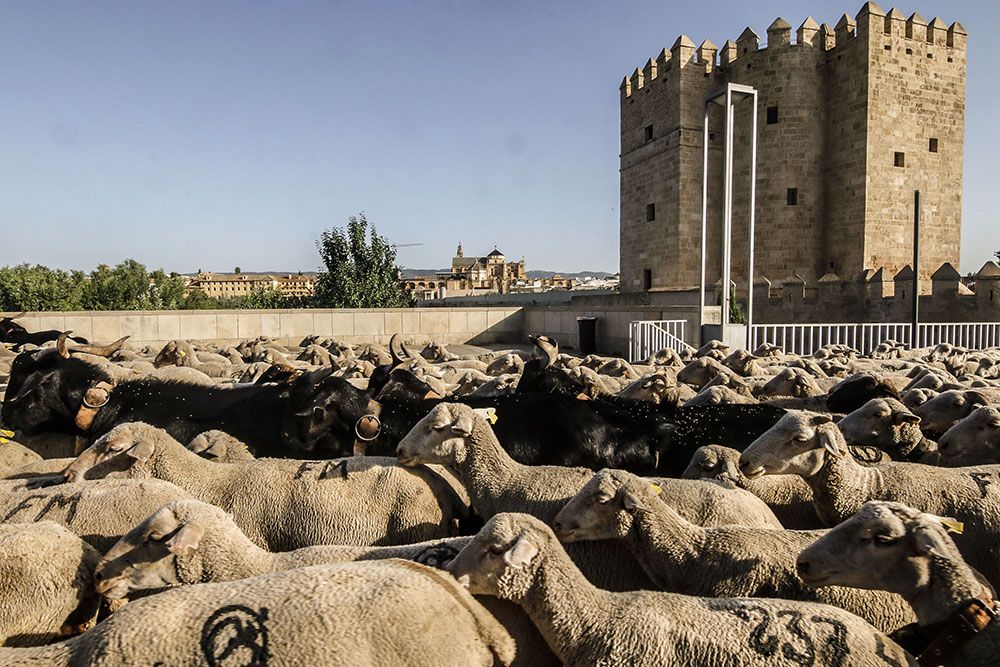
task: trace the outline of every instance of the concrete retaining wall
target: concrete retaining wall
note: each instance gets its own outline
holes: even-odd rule
[[[117,311],[29,313],[17,321],[31,331],[54,329],[67,330],[96,342],[109,342],[127,334],[137,344],[162,344],[176,338],[234,343],[243,339],[266,335],[288,344],[296,344],[309,334],[325,335],[350,343],[375,341],[385,343],[393,333],[401,332],[408,341],[476,344],[525,342],[528,333],[542,333],[554,336],[566,349],[577,349],[579,344],[577,316],[598,317],[597,340],[598,352],[628,356],[629,323],[634,320],[688,319],[688,342],[696,345],[698,333],[697,306],[620,306],[590,308],[555,305],[533,307],[427,308],[367,310],[341,309],[178,311]]]
[[[523,316],[521,308],[495,308],[342,309],[260,310],[138,311],[65,312],[29,313],[17,321],[30,331],[54,329],[68,330],[94,341],[105,342],[127,335],[138,344],[161,344],[176,338],[232,342],[265,335],[295,345],[308,334],[331,336],[346,342],[387,342],[392,333],[401,332],[409,340],[435,340],[445,343],[473,343],[514,342],[521,339]]]

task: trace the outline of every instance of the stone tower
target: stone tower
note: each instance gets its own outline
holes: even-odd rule
[[[966,32],[960,24],[884,11],[869,1],[853,19],[845,13],[834,28],[807,18],[793,34],[790,24],[779,18],[768,27],[765,48],[751,27],[719,48],[708,39],[699,46],[683,35],[621,83],[620,262],[622,291],[696,289],[700,265],[703,102],[709,92],[729,82],[751,85],[758,90],[758,136],[755,274],[779,281],[793,274],[810,281],[831,273],[844,277],[883,267],[892,275],[912,260],[913,190],[920,189],[922,198],[921,273],[925,279],[944,262],[959,263],[965,94]],[[733,275],[737,281],[746,274],[750,115],[748,103],[737,106],[735,125]],[[721,276],[723,120],[721,106],[710,115],[710,158],[708,283]]]

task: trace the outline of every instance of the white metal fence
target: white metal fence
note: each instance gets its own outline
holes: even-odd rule
[[[673,349],[679,353],[691,347],[685,342],[687,320],[662,320],[658,321],[630,321],[630,361],[636,361],[641,360],[660,350],[667,348]]]
[[[1000,322],[981,322],[977,323],[926,323],[918,325],[916,343],[911,345],[911,325],[907,323],[860,323],[784,324],[765,324],[752,326],[748,347],[751,351],[764,342],[776,344],[789,353],[810,354],[827,344],[845,344],[867,355],[880,343],[893,340],[909,347],[924,347],[947,343],[971,349],[983,349],[1000,345]]]

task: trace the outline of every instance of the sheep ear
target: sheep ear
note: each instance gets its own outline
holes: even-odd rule
[[[451,426],[452,432],[463,436],[471,435],[473,427],[473,421],[471,415],[461,415]]]
[[[154,450],[154,445],[148,441],[140,441],[135,444],[123,453],[139,462],[147,462],[152,455]]]
[[[523,534],[511,548],[504,553],[503,560],[508,566],[519,569],[525,567],[536,557],[539,552],[538,548],[531,540],[527,534]]]
[[[838,446],[837,439],[834,433],[835,426],[823,426],[817,429],[817,436],[824,449],[833,456],[838,457],[842,454]]]
[[[943,539],[939,532],[928,526],[919,526],[913,530],[913,542],[916,552],[921,555],[926,555],[944,557],[947,553],[947,548]]]
[[[189,555],[198,548],[201,539],[204,533],[204,527],[195,523],[188,522],[183,524],[179,530],[165,543],[170,552],[176,555]]]
[[[978,391],[972,390],[968,390],[966,394],[972,404],[976,405],[980,405],[984,406],[989,405],[989,401],[985,395]]]
[[[894,415],[894,423],[899,424],[920,424],[922,419],[918,416],[911,413],[901,412],[896,412]]]
[[[623,491],[622,496],[622,505],[625,510],[630,511],[634,511],[643,507],[641,500],[635,495],[629,491]]]

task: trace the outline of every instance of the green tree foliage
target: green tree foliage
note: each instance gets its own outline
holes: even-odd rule
[[[396,249],[382,236],[378,235],[374,226],[369,224],[363,212],[350,218],[345,229],[336,227],[322,233],[317,245],[326,270],[318,275],[314,304],[321,307],[342,308],[377,308],[408,307],[412,305],[412,300],[401,288],[397,278],[399,268],[395,265]]]
[[[38,265],[21,264],[13,267],[0,267],[0,311],[18,311],[59,310],[70,311],[82,309],[82,289],[85,278],[83,273],[78,271],[69,272]]]
[[[144,265],[131,258],[113,267],[101,264],[88,275],[81,271],[70,272],[25,264],[11,267],[0,267],[0,311],[146,310],[205,309],[266,309],[306,307],[305,299],[286,297],[276,288],[270,286],[257,288],[249,295],[224,299],[211,298],[199,290],[185,291],[185,279],[177,273],[168,274],[160,268],[149,273]]]

